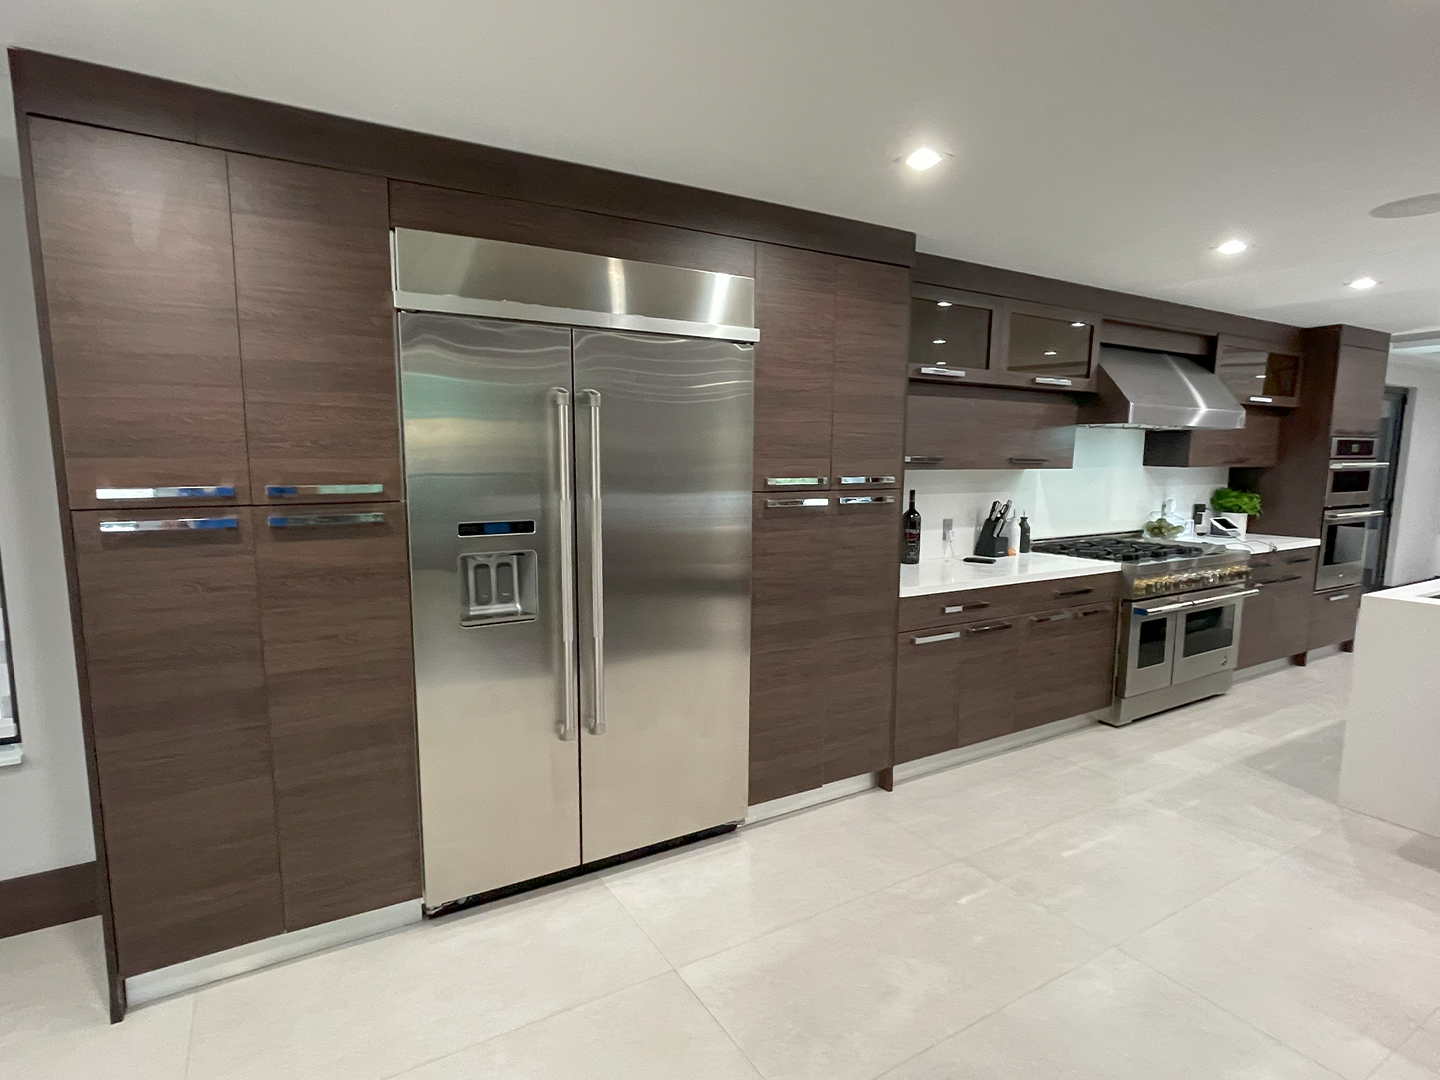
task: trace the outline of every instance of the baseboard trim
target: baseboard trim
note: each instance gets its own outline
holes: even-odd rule
[[[98,912],[97,864],[91,861],[41,873],[0,881],[0,938],[12,936],[95,916]]]
[[[812,789],[751,806],[744,821],[745,826],[769,820],[876,788],[878,784],[876,773],[866,773],[854,777],[833,781],[818,788]]]
[[[127,978],[125,984],[128,1003],[131,1007],[160,999],[296,958],[385,933],[422,920],[421,900],[417,899],[272,937]]]
[[[1109,708],[1054,722],[996,738],[988,741],[944,752],[894,766],[894,781],[898,783],[1037,743],[1099,723],[1102,717],[1109,717]]]

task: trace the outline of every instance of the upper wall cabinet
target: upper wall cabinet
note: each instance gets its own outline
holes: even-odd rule
[[[1008,390],[919,385],[912,387],[907,401],[906,468],[978,469],[1070,468],[1073,464],[1078,405],[1075,398],[1065,395],[1038,395]]]
[[[223,152],[45,119],[30,119],[29,133],[40,251],[54,385],[69,502],[72,508],[247,502],[250,496],[226,162]]]
[[[756,323],[761,335],[756,347],[754,446],[754,491],[898,486],[903,448],[908,273],[906,268],[763,244],[756,247]]]
[[[1241,403],[1280,408],[1291,408],[1299,404],[1302,358],[1298,353],[1280,352],[1261,344],[1223,336],[1217,342],[1215,372]]]
[[[1098,351],[1100,318],[1097,314],[919,284],[912,287],[909,359],[911,380],[1079,392],[1094,389],[1093,370]]]
[[[255,502],[367,501],[401,499],[401,474],[390,271],[387,183],[383,178],[233,154],[228,159],[246,425]]]

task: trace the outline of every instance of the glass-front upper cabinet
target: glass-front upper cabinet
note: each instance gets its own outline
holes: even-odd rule
[[[1241,403],[1280,407],[1293,407],[1299,404],[1302,358],[1297,354],[1274,350],[1269,346],[1221,336],[1217,345],[1215,372]]]
[[[1093,314],[916,283],[912,288],[909,360],[912,380],[1033,388],[1076,392],[1093,390],[1093,366],[1098,346],[1099,317]]]

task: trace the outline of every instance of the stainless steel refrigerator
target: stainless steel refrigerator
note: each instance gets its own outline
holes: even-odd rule
[[[728,340],[402,310],[398,317],[405,461],[410,534],[426,907],[431,909],[743,819],[747,804],[752,344]]]

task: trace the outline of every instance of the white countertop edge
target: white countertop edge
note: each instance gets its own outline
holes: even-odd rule
[[[1416,603],[1429,606],[1440,606],[1440,579],[1430,579],[1421,582],[1379,590],[1365,594],[1362,599],[1362,605],[1371,602],[1395,602]]]
[[[1320,538],[1287,536],[1252,533],[1246,536],[1244,540],[1236,541],[1227,541],[1212,537],[1201,538],[1203,542],[1219,542],[1231,547],[1248,549],[1253,554],[1266,554],[1271,550],[1280,551],[1294,550],[1320,546]]]
[[[901,598],[949,593],[1096,574],[1119,573],[1123,567],[1119,563],[1037,553],[1028,553],[998,560],[993,564],[965,563],[961,558],[928,560],[915,565],[902,566],[899,593]]]

